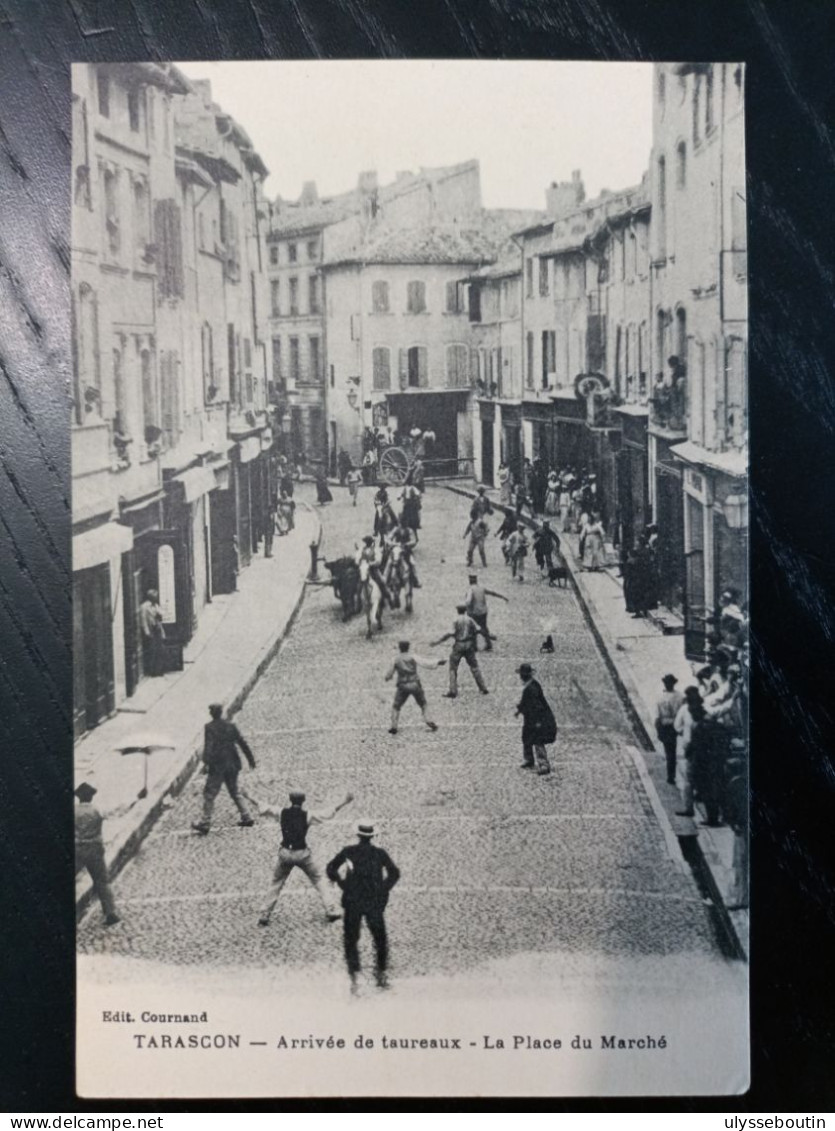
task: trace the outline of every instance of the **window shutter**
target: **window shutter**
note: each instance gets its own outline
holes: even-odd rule
[[[428,350],[424,347],[418,347],[418,383],[419,387],[428,387]]]
[[[401,389],[407,388],[408,384],[408,351],[400,348],[399,353],[399,381]]]

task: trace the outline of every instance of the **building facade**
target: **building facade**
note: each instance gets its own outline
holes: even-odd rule
[[[673,532],[665,581],[667,603],[682,607],[689,653],[702,656],[722,592],[732,588],[744,603],[747,591],[747,263],[744,126],[744,68],[740,63],[656,65],[654,77],[652,183],[652,367],[654,376],[649,452],[653,509],[661,538],[668,527]]]
[[[209,113],[215,136],[199,161],[195,149],[181,150],[181,111],[186,105],[211,103],[208,88],[199,92],[174,66],[149,64],[83,65],[73,67],[72,215],[73,367],[72,427],[75,732],[79,737],[111,714],[136,691],[147,672],[139,610],[149,588],[158,590],[166,631],[165,664],[176,668],[213,592],[233,590],[239,561],[237,528],[226,536],[225,573],[216,547],[224,526],[214,523],[213,497],[232,483],[237,410],[246,413],[265,407],[265,347],[255,322],[259,268],[253,258],[253,221],[246,218],[264,169],[245,170],[246,146],[216,106]],[[250,368],[234,374],[243,387],[231,386],[216,346],[232,322],[248,335]],[[237,153],[224,175],[240,187],[229,196],[223,225],[218,154],[231,142]],[[209,255],[199,241],[211,212],[219,226]],[[240,253],[230,255],[229,230],[240,232]],[[237,302],[232,277],[233,269],[240,274]]]

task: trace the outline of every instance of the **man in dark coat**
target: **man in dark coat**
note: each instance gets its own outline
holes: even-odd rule
[[[201,820],[192,824],[192,828],[203,836],[209,833],[214,802],[222,786],[225,785],[240,814],[239,826],[244,827],[252,826],[254,822],[238,790],[238,775],[242,767],[238,746],[245,755],[251,768],[255,768],[256,764],[252,751],[235,724],[223,718],[223,707],[219,704],[210,704],[211,721],[205,725],[203,760],[207,776],[204,790],[203,811]]]
[[[523,692],[515,712],[517,716],[522,715],[524,720],[522,735],[524,758],[521,768],[530,769],[536,768],[538,775],[548,775],[551,770],[545,747],[555,742],[557,730],[555,718],[539,683],[533,677],[533,670],[530,664],[524,663],[517,670],[523,685]]]
[[[358,843],[344,848],[327,864],[326,874],[342,891],[344,953],[354,993],[360,965],[358,943],[363,917],[373,937],[376,956],[376,980],[381,989],[387,985],[388,946],[384,915],[390,892],[400,878],[400,871],[384,850],[372,845],[371,841],[375,834],[374,826],[366,819],[357,824]]]

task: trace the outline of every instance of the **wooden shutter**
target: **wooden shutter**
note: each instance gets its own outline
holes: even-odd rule
[[[428,350],[424,347],[417,347],[418,373],[418,387],[428,387]]]
[[[408,388],[408,351],[404,349],[399,349],[399,381],[401,389]]]

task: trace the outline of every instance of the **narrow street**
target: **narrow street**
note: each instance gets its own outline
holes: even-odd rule
[[[367,642],[363,616],[344,625],[331,589],[311,587],[289,637],[235,719],[258,758],[258,769],[241,774],[242,784],[260,799],[283,806],[290,786],[305,789],[309,809],[329,807],[351,790],[356,801],[309,837],[322,866],[352,835],[356,819],[367,816],[378,826],[378,840],[403,871],[387,910],[394,986],[414,978],[484,976],[491,963],[545,963],[559,955],[563,976],[598,963],[623,971],[624,984],[658,983],[664,962],[691,964],[702,979],[728,968],[692,876],[674,859],[639,771],[629,720],[572,591],[548,588],[530,559],[526,583],[513,583],[491,531],[483,580],[510,598],[509,605],[491,597],[490,622],[498,638],[494,653],[479,658],[491,695],[482,698],[462,663],[458,701],[444,699],[447,668],[421,673],[438,733],[428,733],[413,702],[405,705],[398,736],[387,734],[393,684],[383,682],[399,638],[408,637],[419,655],[447,656],[449,644],[430,650],[429,641],[448,631],[466,586],[464,529],[470,501],[440,487],[428,488],[416,561],[424,588],[416,591],[414,614],[386,611],[383,632]],[[256,925],[279,843],[277,821],[264,817],[250,830],[237,827],[237,813],[224,792],[218,800],[211,836],[200,838],[189,829],[199,810],[202,777],[195,776],[114,883],[123,923],[105,932],[97,906],[87,913],[79,931],[79,953],[185,968],[227,967],[345,984],[340,925],[327,926],[314,891],[299,872],[290,878],[267,930]],[[521,686],[515,670],[524,659],[533,663],[560,725],[550,778],[520,770],[522,721],[512,717]],[[335,502],[324,511],[323,556],[346,554],[371,525],[372,491],[362,491],[358,509],[350,508],[347,492],[334,489]],[[555,635],[555,655],[539,656],[539,646],[547,631]],[[370,968],[368,939],[363,935],[363,962]]]

